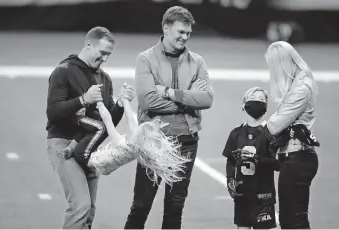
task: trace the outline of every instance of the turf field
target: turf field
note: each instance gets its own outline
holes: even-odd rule
[[[29,76],[30,66],[53,67],[68,54],[80,52],[84,34],[72,33],[0,33],[0,67],[9,67],[16,73],[10,76],[0,71],[0,102],[1,108],[0,119],[1,123],[0,136],[0,167],[2,172],[0,176],[0,228],[59,228],[66,205],[58,180],[49,164],[46,152],[46,117],[45,113],[48,75]],[[215,99],[212,108],[203,112],[203,129],[200,133],[198,160],[194,169],[188,197],[184,211],[183,227],[187,229],[210,229],[233,228],[233,203],[229,196],[225,187],[224,172],[225,159],[220,156],[230,130],[242,122],[244,117],[240,108],[242,95],[249,88],[255,86],[269,87],[266,81],[252,80],[239,80],[235,76],[215,77],[211,74],[215,95]],[[317,119],[314,129],[317,138],[322,144],[318,150],[320,163],[319,170],[311,189],[310,215],[312,228],[338,228],[339,222],[337,211],[339,207],[339,200],[337,196],[339,191],[339,171],[337,164],[339,160],[336,148],[339,127],[337,120],[339,109],[338,103],[339,97],[339,44],[316,44],[308,43],[297,45],[298,49],[318,75],[320,93],[317,100]],[[212,73],[233,74],[226,70],[235,69],[238,75],[265,70],[264,54],[267,46],[266,42],[255,40],[237,40],[218,37],[197,37],[193,35],[188,47],[203,56]],[[97,205],[97,214],[93,228],[123,228],[131,204],[136,162],[132,162],[108,176],[102,176],[99,185]],[[158,37],[153,35],[117,34],[117,41],[115,51],[105,65],[106,68],[124,68],[132,71],[137,53],[157,43]],[[147,228],[161,228],[163,188],[159,191],[149,218],[146,224]],[[113,83],[116,89],[125,81],[134,85],[133,78],[128,75],[114,74]],[[127,132],[126,122],[123,118],[118,128],[122,132]],[[325,76],[328,71],[332,74],[330,80],[322,81],[321,76]],[[274,105],[270,102],[268,114],[274,112]],[[136,100],[132,104],[136,109]]]

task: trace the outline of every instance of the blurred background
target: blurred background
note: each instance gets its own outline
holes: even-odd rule
[[[66,205],[58,180],[49,163],[46,151],[46,100],[49,75],[58,63],[71,53],[78,53],[83,45],[86,32],[94,26],[105,26],[116,35],[116,45],[113,53],[103,67],[111,76],[116,95],[124,82],[134,85],[134,74],[135,60],[138,53],[156,44],[161,34],[162,15],[170,6],[181,5],[190,10],[196,21],[188,47],[203,57],[207,64],[214,89],[214,102],[211,109],[204,111],[197,159],[184,212],[183,229],[233,229],[233,202],[228,195],[225,176],[225,160],[221,155],[230,131],[243,122],[245,117],[241,109],[241,99],[247,88],[259,86],[269,89],[268,81],[269,77],[264,57],[268,45],[273,41],[284,40],[293,44],[312,69],[319,86],[319,94],[317,98],[317,120],[313,130],[321,145],[318,149],[320,163],[319,170],[311,189],[310,214],[312,228],[335,229],[339,227],[338,211],[339,207],[339,176],[337,147],[339,126],[337,121],[339,93],[339,0],[0,0],[0,103],[1,107],[0,152],[0,228],[42,228],[46,229],[59,228]],[[97,204],[97,215],[93,227],[98,229],[123,228],[132,200],[136,161],[132,162],[108,176],[102,176],[99,185]],[[163,185],[158,193],[146,227],[152,229],[160,228],[162,217]],[[128,132],[124,117],[117,128],[122,133]],[[275,111],[275,105],[270,101],[266,119]],[[137,102],[133,100],[133,108],[137,108]]]
[[[295,42],[307,41],[334,42],[339,42],[339,1],[334,0],[207,0],[0,0],[0,30],[37,30],[60,31],[86,31],[93,26],[100,25],[112,29],[116,32],[159,32],[159,21],[165,10],[173,4],[186,5],[197,19],[197,33],[217,33],[228,36],[245,37],[261,37],[270,40],[289,40]]]

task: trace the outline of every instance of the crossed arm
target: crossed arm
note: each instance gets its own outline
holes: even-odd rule
[[[139,103],[139,104],[143,109],[154,112],[170,114],[181,113],[187,108],[198,109],[206,109],[211,107],[213,99],[213,92],[212,87],[205,64],[202,58],[200,59],[197,73],[195,79],[193,79],[188,89],[184,90],[178,89],[169,89],[169,98],[163,98],[162,96],[166,86],[160,85],[156,85],[149,61],[145,56],[139,54],[137,62],[135,81],[136,79],[136,91]]]

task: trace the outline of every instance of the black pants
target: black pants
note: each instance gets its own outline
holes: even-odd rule
[[[185,179],[179,182],[174,183],[172,187],[166,184],[165,188],[164,209],[162,227],[162,229],[180,229],[181,227],[182,216],[185,200],[188,194],[188,189],[198,146],[198,140],[187,142],[183,142],[181,148],[181,153],[185,155],[189,154],[191,161],[187,163],[184,172]],[[146,170],[138,162],[137,168],[135,182],[133,203],[125,225],[125,229],[143,229],[158,189],[158,186],[151,181],[146,174]]]
[[[308,218],[308,211],[311,183],[317,172],[318,168],[318,158],[314,149],[307,149],[292,153],[287,156],[280,157],[282,163],[282,167],[280,172],[278,185],[279,201],[279,218],[281,229],[310,229],[310,224]]]
[[[88,170],[87,164],[91,153],[104,141],[107,136],[107,133],[105,125],[103,122],[84,116],[78,119],[79,124],[83,129],[82,133],[79,133],[78,138],[80,138],[72,154],[72,155],[80,166],[85,170]]]

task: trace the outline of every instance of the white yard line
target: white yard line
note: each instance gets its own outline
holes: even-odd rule
[[[265,82],[269,80],[269,75],[267,69],[222,69],[216,68],[214,69],[209,69],[210,79],[215,80],[242,81],[263,81]],[[25,78],[29,77],[34,78],[48,78],[52,72],[55,67],[53,66],[0,66],[0,77],[9,78]],[[102,68],[113,78],[118,79],[133,79],[135,71],[134,67],[106,67]],[[317,81],[322,82],[339,82],[339,71],[313,71],[315,77]]]
[[[210,166],[198,157],[196,157],[194,166],[195,166],[200,169],[200,170],[208,175],[213,179],[222,185],[227,189],[227,186],[226,177],[221,173]]]
[[[6,157],[10,160],[17,160],[21,157],[16,153],[12,152],[8,152],[7,154],[6,152]]]
[[[46,193],[40,193],[36,195],[38,196],[40,200],[52,200],[52,196],[50,194]]]

